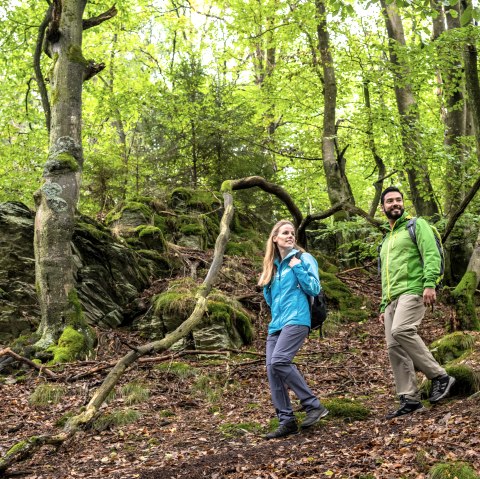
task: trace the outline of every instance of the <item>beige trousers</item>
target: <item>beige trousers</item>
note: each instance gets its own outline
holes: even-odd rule
[[[406,294],[401,296],[387,306],[384,320],[386,341],[390,361],[393,371],[397,395],[404,395],[407,399],[420,400],[420,395],[417,384],[415,369],[422,371],[428,379],[446,374],[445,370],[439,365],[416,331],[425,314],[425,309],[422,296],[410,294]]]

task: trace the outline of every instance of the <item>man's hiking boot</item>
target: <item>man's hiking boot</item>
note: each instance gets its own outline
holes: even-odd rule
[[[388,420],[408,414],[412,413],[419,410],[423,409],[423,404],[419,401],[408,399],[403,396],[400,396],[400,408],[386,415],[386,419]]]
[[[317,423],[320,419],[328,415],[329,411],[321,404],[319,408],[311,409],[307,412],[306,416],[303,422],[301,423],[300,428],[303,429],[310,427]]]
[[[277,429],[265,435],[264,437],[266,440],[280,438],[299,433],[299,429],[296,420],[292,420],[284,424],[281,424]]]
[[[445,375],[432,379],[432,393],[429,399],[430,403],[436,403],[442,399],[448,396],[449,393],[456,380],[453,376]]]

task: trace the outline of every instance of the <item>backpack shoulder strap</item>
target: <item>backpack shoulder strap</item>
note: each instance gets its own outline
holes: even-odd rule
[[[295,258],[300,259],[303,253],[300,251],[298,251],[294,256]]]
[[[417,243],[416,236],[416,225],[417,217],[412,217],[407,223],[406,227],[409,233],[410,237],[416,246]]]

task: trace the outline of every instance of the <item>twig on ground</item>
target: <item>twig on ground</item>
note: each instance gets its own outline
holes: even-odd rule
[[[8,347],[0,350],[0,356],[9,356],[19,361],[24,363],[37,370],[41,373],[53,379],[57,379],[60,377],[44,366],[40,364],[40,365],[32,361],[25,357],[19,355],[9,348]]]

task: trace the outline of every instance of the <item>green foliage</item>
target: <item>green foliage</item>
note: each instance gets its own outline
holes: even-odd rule
[[[322,402],[329,411],[329,417],[334,418],[342,418],[347,421],[365,420],[370,414],[370,410],[367,408],[359,401],[342,398],[337,398],[333,399],[329,399]]]
[[[61,401],[64,396],[66,392],[65,387],[59,385],[53,384],[45,383],[36,387],[29,399],[30,404],[37,406],[44,406],[57,404]]]
[[[467,463],[463,462],[451,462],[447,463],[439,463],[433,466],[430,471],[428,475],[429,479],[479,479],[480,477],[475,471],[471,465]]]
[[[141,413],[135,410],[131,409],[126,409],[124,410],[118,410],[103,414],[95,420],[92,424],[92,429],[99,432],[121,426],[127,425],[133,423],[137,421],[141,418]]]
[[[458,331],[443,337],[435,341],[430,345],[430,349],[436,360],[441,364],[445,364],[455,359],[460,357],[465,353],[469,351],[474,347],[475,341],[475,337],[467,333]]]

